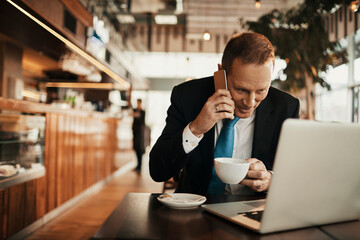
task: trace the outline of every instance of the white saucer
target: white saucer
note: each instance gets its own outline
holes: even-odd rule
[[[0,180],[7,178],[8,178],[12,177],[18,174],[18,170],[14,169],[16,170],[12,173],[13,174],[7,175],[0,174]]]
[[[166,194],[160,195],[157,199],[165,205],[171,208],[178,209],[190,209],[195,208],[202,204],[206,201],[206,197],[200,195],[183,193],[173,193],[171,194]],[[166,198],[166,195],[170,196]]]

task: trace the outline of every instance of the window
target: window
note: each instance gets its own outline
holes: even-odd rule
[[[162,31],[161,33],[162,29],[161,26],[158,26],[157,28],[156,39],[156,43],[159,44],[161,43],[161,35]]]
[[[105,59],[107,63],[110,63],[111,59],[111,54],[109,50],[107,48],[105,54]]]
[[[66,9],[64,11],[64,26],[73,33],[76,34],[76,30],[77,22],[76,18]]]

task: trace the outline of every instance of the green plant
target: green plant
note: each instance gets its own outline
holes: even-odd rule
[[[335,0],[331,1],[323,0],[306,0],[301,4],[284,12],[276,10],[262,16],[255,22],[249,21],[245,23],[242,22],[243,27],[247,27],[249,30],[263,34],[269,38],[275,48],[275,54],[286,61],[287,65],[283,72],[286,76],[285,82],[277,79],[274,82],[282,89],[295,92],[305,88],[306,92],[307,118],[311,119],[315,119],[315,82],[331,91],[331,87],[326,81],[321,73],[327,70],[330,65],[339,65],[347,61],[346,49],[342,49],[338,42],[330,42],[328,34],[325,30],[324,15],[337,8],[342,4],[346,4],[350,1],[345,1]]]

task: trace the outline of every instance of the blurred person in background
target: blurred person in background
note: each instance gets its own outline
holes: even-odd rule
[[[145,152],[145,112],[143,108],[142,107],[142,101],[141,99],[137,99],[137,108],[133,110],[133,116],[134,118],[132,127],[133,133],[133,147],[136,153],[137,159],[137,166],[135,169],[139,174],[141,171],[142,161],[142,157]]]

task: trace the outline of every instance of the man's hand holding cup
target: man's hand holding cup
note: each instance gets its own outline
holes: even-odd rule
[[[271,181],[272,177],[272,173],[266,169],[266,168],[263,162],[255,158],[250,158],[246,160],[246,161],[250,163],[250,165],[249,170],[247,174],[247,178],[241,181],[240,183],[249,187],[253,190],[257,192],[267,191],[269,188]]]

